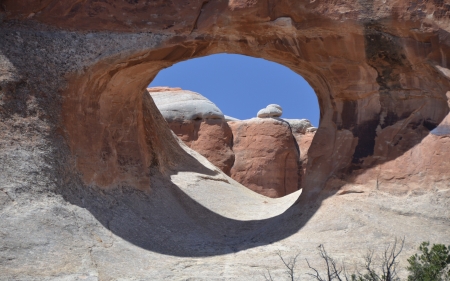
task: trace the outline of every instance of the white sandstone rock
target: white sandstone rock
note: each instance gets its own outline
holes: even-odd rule
[[[305,134],[309,128],[313,128],[313,127],[310,121],[306,119],[282,119],[289,123],[293,133],[298,133]]]
[[[280,105],[276,104],[270,104],[265,108],[276,108],[280,110],[281,111],[282,111],[282,107]]]
[[[229,122],[230,121],[241,121],[241,120],[230,116],[224,115],[225,121]]]
[[[198,93],[178,88],[167,88],[158,87],[147,89],[164,118],[169,122],[174,121],[201,119],[224,119],[224,115],[220,109],[212,102]]]
[[[267,108],[262,108],[264,109],[259,110],[257,114],[257,117],[262,118],[268,118],[269,116],[269,110],[268,112]]]
[[[280,117],[282,114],[282,107],[276,104],[271,104],[257,112],[257,117],[262,118],[276,117]]]

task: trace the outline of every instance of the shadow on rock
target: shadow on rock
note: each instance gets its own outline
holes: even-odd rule
[[[153,167],[151,179],[152,188],[148,191],[140,191],[130,187],[122,187],[107,191],[94,187],[83,186],[80,182],[62,191],[64,198],[69,202],[86,209],[101,223],[116,235],[129,242],[144,249],[163,254],[184,257],[199,257],[219,255],[235,252],[272,243],[288,237],[300,230],[317,210],[321,203],[306,205],[301,195],[294,205],[281,214],[267,219],[243,221],[227,218],[206,208],[190,197],[171,181],[170,176],[162,174]],[[191,160],[195,160],[197,164],[191,163],[192,170],[212,174],[216,173],[201,165],[196,159],[191,156]],[[236,206],[236,208],[245,208],[245,206]]]

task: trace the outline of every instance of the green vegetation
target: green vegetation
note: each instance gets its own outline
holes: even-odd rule
[[[361,270],[348,275],[345,264],[339,265],[336,260],[329,256],[323,245],[319,245],[318,250],[320,256],[324,262],[326,269],[322,272],[311,266],[307,259],[306,262],[311,271],[305,274],[318,281],[397,281],[401,281],[397,274],[398,266],[398,257],[403,249],[404,243],[404,238],[399,242],[396,238],[394,243],[387,246],[379,259],[374,259],[374,251],[369,251],[364,257],[364,262]],[[430,242],[423,242],[419,248],[419,253],[415,254],[408,259],[409,266],[407,268],[409,273],[407,281],[450,281],[450,246],[447,247],[442,244],[435,244],[430,248]],[[283,258],[281,252],[276,253],[281,260],[286,270],[285,272],[289,281],[300,280],[300,277],[294,278],[300,275],[295,269],[299,254],[294,257],[289,259]],[[266,281],[275,281],[268,269],[267,274],[263,274]]]
[[[408,281],[450,281],[450,246],[448,247],[442,244],[435,244],[429,249],[430,242],[424,242],[420,245],[419,249],[421,253],[420,255],[416,254],[412,256],[408,259],[410,266],[407,268],[410,273],[408,277]]]

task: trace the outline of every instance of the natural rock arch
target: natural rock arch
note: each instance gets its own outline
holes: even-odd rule
[[[362,25],[356,22],[336,22],[325,30],[315,27],[313,35],[311,29],[302,30],[300,24],[290,17],[282,17],[255,25],[265,31],[259,34],[254,23],[247,23],[219,32],[213,32],[215,25],[198,28],[189,35],[168,36],[150,39],[144,35],[134,35],[135,40],[156,40],[156,46],[148,48],[126,49],[129,54],[123,55],[124,49],[106,50],[110,54],[106,61],[100,61],[90,67],[85,74],[69,80],[65,101],[64,118],[72,150],[77,152],[79,168],[83,173],[87,182],[105,185],[131,177],[148,185],[147,168],[156,162],[162,169],[176,158],[173,146],[161,120],[150,100],[142,96],[141,92],[159,70],[179,61],[222,52],[236,53],[263,58],[283,64],[307,79],[317,93],[321,111],[320,126],[309,153],[310,164],[303,186],[307,190],[313,188],[319,191],[331,175],[349,181],[349,175],[363,173],[368,169],[397,158],[421,142],[424,137],[442,121],[448,112],[448,107],[445,94],[450,87],[449,79],[445,75],[445,51],[448,46],[439,43],[444,30],[424,39],[417,39],[417,33],[405,34],[411,28],[410,23],[399,22],[395,29],[381,21]],[[127,142],[136,143],[138,148],[123,145]],[[166,144],[172,148],[158,149]],[[109,155],[111,149],[116,151],[116,155]],[[81,135],[90,137],[85,140]]]
[[[380,189],[393,193],[448,187],[449,178],[448,119],[447,93],[450,89],[448,58],[450,51],[449,4],[439,1],[408,2],[396,1],[305,1],[159,1],[148,3],[133,1],[114,3],[91,1],[72,3],[57,1],[6,1],[1,5],[0,77],[2,132],[1,156],[3,163],[1,205],[12,206],[15,199],[21,207],[41,200],[56,206],[52,212],[65,218],[52,222],[63,230],[63,223],[76,220],[69,211],[83,212],[55,201],[54,194],[62,194],[66,200],[88,210],[109,230],[108,208],[100,209],[100,200],[114,206],[119,201],[147,205],[134,193],[136,189],[148,190],[156,168],[166,175],[181,171],[179,164],[189,157],[174,139],[150,98],[145,94],[145,88],[160,69],[183,60],[221,52],[235,53],[263,58],[283,64],[304,77],[316,91],[321,109],[321,121],[309,154],[310,163],[304,181],[301,203],[315,203],[318,194],[333,195],[344,182],[360,184],[363,189]],[[123,214],[119,222],[125,224],[116,233],[144,249],[181,256],[210,256],[240,251],[281,240],[298,231],[311,217],[298,212],[300,203],[273,219],[243,222],[220,217],[189,201],[185,204],[205,215],[197,223],[206,229],[203,218],[210,217],[229,226],[252,225],[246,236],[234,244],[237,248],[217,246],[217,251],[191,253],[188,249],[162,249],[163,240],[147,245],[145,231],[151,231]],[[23,234],[13,216],[5,216],[5,228]],[[125,188],[114,196],[104,198],[103,190],[119,186]],[[204,172],[206,181],[216,174],[199,164],[191,169]],[[276,235],[262,237],[270,227],[264,224],[281,226]],[[54,238],[51,243],[63,245],[64,237]],[[339,193],[359,192],[351,186]],[[217,235],[224,246],[230,239]],[[33,235],[46,235],[39,227]],[[443,233],[449,228],[438,226],[438,233]],[[141,228],[136,232],[126,222]],[[36,207],[38,220],[41,211]],[[239,230],[231,234],[239,237]],[[171,222],[163,217],[160,222]]]

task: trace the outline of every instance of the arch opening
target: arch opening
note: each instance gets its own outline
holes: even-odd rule
[[[287,249],[289,255],[300,250],[314,265],[317,244],[326,244],[329,252],[351,260],[367,248],[375,248],[392,240],[392,236],[408,237],[407,255],[432,232],[436,242],[448,244],[448,212],[450,171],[450,121],[446,93],[450,90],[448,6],[439,1],[408,1],[150,1],[66,1],[5,1],[0,9],[1,37],[0,103],[3,135],[1,157],[4,163],[0,199],[6,259],[0,274],[7,279],[46,275],[50,278],[153,279],[180,279],[190,275],[211,279],[219,275],[229,279],[245,279],[280,263],[274,251]],[[144,89],[160,70],[177,62],[222,52],[241,54],[276,61],[299,73],[315,88],[322,111],[321,123],[313,142],[302,194],[297,205],[286,197],[275,200],[262,199],[235,187],[232,182],[173,137]],[[43,267],[37,273],[35,264]]]
[[[89,190],[89,196],[84,197],[82,202],[78,202],[77,196],[65,196],[73,199],[72,203],[88,207],[91,213],[116,234],[128,241],[145,249],[180,256],[199,256],[218,255],[249,248],[286,238],[300,229],[310,215],[305,215],[300,222],[290,223],[290,219],[297,211],[298,193],[278,199],[267,198],[236,185],[213,166],[203,162],[174,138],[156,105],[145,89],[161,69],[168,67],[176,62],[225,51],[212,44],[183,43],[167,48],[135,53],[125,58],[119,56],[93,66],[87,74],[73,79],[64,99],[64,124],[67,129],[69,144],[76,159],[76,166]],[[253,239],[263,229],[267,229],[272,234]],[[198,238],[210,245],[208,249],[198,247]],[[160,229],[171,229],[173,236],[162,235]],[[133,220],[128,218],[137,214],[146,218]],[[287,224],[280,230],[269,225]],[[325,83],[319,76],[315,83]],[[146,233],[144,238],[133,232]],[[109,201],[120,201],[112,207]],[[242,208],[235,208],[240,200]],[[175,250],[173,244],[180,245]],[[311,207],[308,212],[315,213]],[[121,194],[118,200],[117,191]]]
[[[148,90],[173,132],[191,148],[203,155],[226,174],[250,189],[263,195],[276,198],[301,190],[301,179],[307,167],[307,152],[317,129],[312,124],[319,124],[319,109],[315,92],[302,77],[283,66],[269,61],[240,55],[226,54],[217,54],[178,63],[161,71],[151,83]],[[273,108],[270,116],[264,113],[269,104],[281,105],[279,109]]]
[[[196,238],[184,240],[180,249],[174,250],[165,242],[156,246],[147,241],[156,241],[159,234],[147,227],[161,224],[170,228],[177,228],[176,223],[180,221],[173,214],[172,221],[152,216],[151,223],[137,227],[141,231],[149,231],[153,233],[152,239],[144,241],[136,238],[130,231],[134,226],[127,225],[117,226],[116,233],[130,241],[147,249],[178,255],[200,256],[222,254],[233,250],[223,245],[244,249],[282,239],[299,230],[315,212],[324,198],[338,192],[343,179],[350,181],[354,180],[348,172],[363,171],[403,154],[427,135],[423,121],[431,119],[438,125],[449,109],[431,98],[425,107],[418,107],[414,101],[403,106],[405,112],[412,108],[418,109],[413,114],[386,118],[390,108],[400,105],[404,101],[396,94],[390,96],[374,84],[377,80],[377,70],[365,63],[332,63],[327,67],[298,56],[289,48],[273,50],[280,43],[266,44],[265,48],[256,50],[243,41],[227,43],[212,40],[186,41],[162,48],[136,52],[124,58],[120,55],[97,64],[88,71],[89,75],[74,78],[65,99],[64,122],[72,151],[77,158],[76,165],[86,183],[96,185],[115,193],[118,187],[126,187],[159,194],[163,200],[170,197],[200,220],[196,226],[187,227],[193,236],[199,235],[211,243],[211,252],[207,253],[199,249],[192,249]],[[171,183],[177,183],[177,175],[193,172],[201,175],[202,180],[220,182],[226,182],[219,172],[184,150],[172,135],[161,114],[145,89],[160,70],[181,61],[222,52],[230,52],[265,58],[284,65],[304,77],[315,90],[321,110],[320,125],[308,154],[308,172],[302,180],[303,191],[297,203],[277,214],[266,214],[262,218],[254,215],[258,212],[252,211],[246,218],[220,215],[222,203],[229,204],[221,210],[230,210],[230,201],[209,201],[209,206],[200,205],[194,197],[175,186],[168,191],[163,191],[156,186],[169,177]],[[376,131],[376,137],[382,136],[383,130],[393,130],[397,132],[396,136],[417,130],[416,139],[394,149],[400,153],[394,154],[383,151],[376,155],[373,135],[368,134]],[[97,210],[91,210],[97,216],[104,216]],[[337,177],[339,183],[330,182],[332,177]],[[441,92],[436,90],[436,99],[440,98]],[[204,189],[199,196],[208,196]],[[189,187],[199,182],[197,177]],[[338,84],[344,80],[348,82],[343,86]],[[433,115],[430,115],[429,107],[433,107]],[[284,225],[281,230],[275,225]],[[177,236],[169,239],[176,239],[184,239]],[[348,88],[348,92],[337,89]],[[263,228],[264,235],[258,234]],[[138,207],[129,205],[132,210]],[[305,210],[301,205],[310,207]]]

